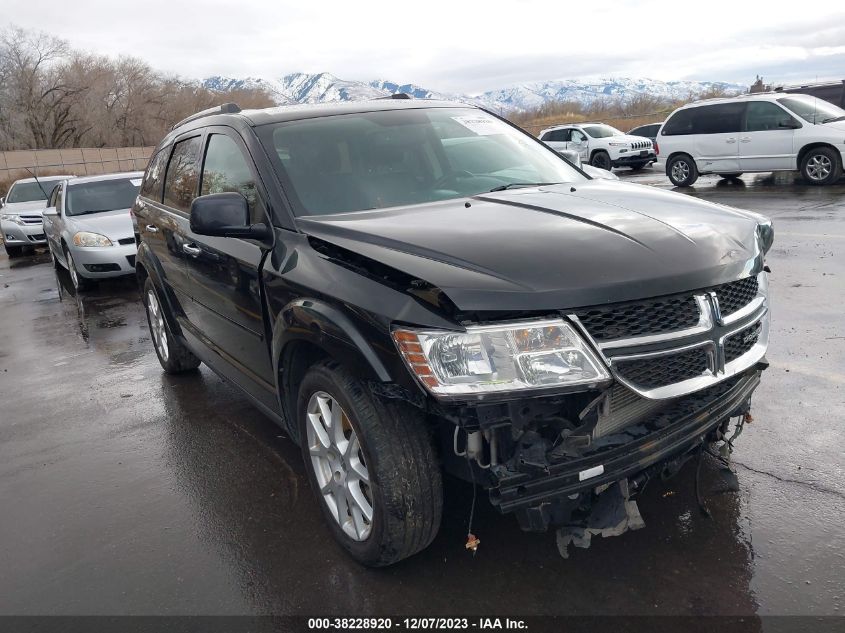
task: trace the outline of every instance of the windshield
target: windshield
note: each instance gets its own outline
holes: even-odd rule
[[[497,189],[541,183],[581,182],[585,177],[550,150],[528,135],[481,111],[461,108],[420,108],[339,115],[267,125],[257,130],[293,203],[297,215],[328,214],[425,203],[471,196]]]
[[[40,185],[35,182],[19,182],[14,184],[7,195],[6,203],[32,202],[41,200],[46,201],[52,190],[60,180],[52,180],[40,179]]]
[[[845,117],[845,110],[824,100],[808,96],[794,96],[776,99],[779,103],[787,108],[800,117],[809,122],[814,124],[818,124]]]
[[[603,124],[593,125],[583,126],[583,130],[590,136],[594,138],[603,138],[621,135],[624,135],[621,131],[611,126]]]
[[[67,188],[65,211],[68,216],[72,216],[130,208],[137,197],[141,181],[140,175],[138,178],[123,178],[76,184],[69,184]]]

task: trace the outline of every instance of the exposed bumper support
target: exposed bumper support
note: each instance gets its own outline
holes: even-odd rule
[[[760,381],[761,368],[756,368],[735,380],[727,389],[700,403],[695,400],[697,394],[687,397],[696,403],[693,411],[684,411],[680,417],[665,428],[601,453],[584,457],[564,460],[550,465],[546,472],[516,472],[503,465],[491,470],[498,483],[490,489],[491,502],[503,513],[520,512],[520,523],[527,529],[547,529],[555,508],[579,493],[591,491],[599,486],[634,477],[646,470],[671,460],[700,445],[711,432],[728,418],[741,412]]]

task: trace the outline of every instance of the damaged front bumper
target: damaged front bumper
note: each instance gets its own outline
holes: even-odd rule
[[[716,430],[725,428],[730,418],[746,413],[749,408],[751,395],[758,385],[766,362],[760,362],[756,367],[721,383],[673,401],[657,417],[662,422],[656,427],[638,423],[636,433],[627,440],[617,444],[600,442],[579,456],[555,458],[539,468],[536,463],[524,463],[517,459],[490,466],[487,471],[491,503],[503,513],[515,513],[523,530],[541,530],[567,521],[570,513],[582,503],[582,497],[615,482],[628,479],[636,489],[638,483],[682,460],[706,441],[717,439]]]

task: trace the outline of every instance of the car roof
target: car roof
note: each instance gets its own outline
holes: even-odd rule
[[[72,179],[72,184],[75,185],[125,178],[143,178],[144,172],[142,171],[133,171],[129,172],[124,172],[89,176],[83,177],[77,177]]]
[[[198,113],[176,124],[156,148],[166,147],[177,137],[194,129],[217,125],[230,125],[234,122],[254,126],[347,114],[383,111],[440,108],[459,108],[485,111],[475,105],[456,101],[404,98],[380,98],[370,100],[331,102],[315,104],[298,104],[278,106],[269,108],[240,110],[235,104],[225,104],[219,107]]]
[[[50,176],[46,176],[35,178],[29,178],[19,179],[14,181],[13,185],[20,183],[22,184],[29,183],[33,183],[37,181],[43,182],[48,181],[64,180],[69,179],[76,178],[72,175],[52,175]]]
[[[818,98],[808,94],[798,93],[770,92],[743,94],[730,97],[722,97],[699,100],[683,105],[679,109],[708,105],[752,101],[775,101],[780,98],[789,97],[804,97],[812,99]]]
[[[553,126],[543,129],[540,133],[561,129],[572,128],[576,128],[593,125],[606,125],[612,128],[609,124],[601,122],[579,122],[575,123],[570,123],[557,125]]]

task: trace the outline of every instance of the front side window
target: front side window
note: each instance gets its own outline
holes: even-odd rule
[[[191,204],[197,193],[199,176],[199,166],[201,151],[201,137],[197,136],[176,143],[167,168],[164,187],[164,204],[171,207],[185,212],[189,212]]]
[[[779,103],[803,119],[810,123],[817,124],[829,123],[835,121],[845,119],[845,110],[829,102],[817,98],[804,95],[797,95],[776,99]]]
[[[67,216],[76,216],[118,210],[129,209],[133,204],[138,194],[140,185],[139,179],[133,178],[116,178],[106,180],[76,184],[70,183],[67,187],[65,212]]]
[[[539,183],[582,182],[585,177],[534,138],[479,110],[468,108],[421,108],[346,114],[264,125],[256,130],[298,215],[325,214],[419,204],[470,196],[503,187]]]
[[[783,109],[772,103],[764,101],[756,101],[747,103],[745,131],[751,132],[756,131],[770,131],[787,129],[794,123],[794,119],[787,113]]]
[[[583,129],[586,133],[588,135],[593,138],[605,138],[624,134],[619,130],[611,126],[603,124],[599,124],[597,125],[592,125],[584,126]]]
[[[61,181],[55,180],[46,180],[42,179],[38,182],[20,182],[13,184],[6,198],[6,203],[15,203],[40,201],[47,201],[55,185]]]
[[[209,139],[201,180],[201,195],[228,192],[240,193],[248,201],[250,212],[251,222],[256,223],[264,221],[256,186],[255,179],[244,155],[237,143],[231,137],[221,134],[212,134]]]

